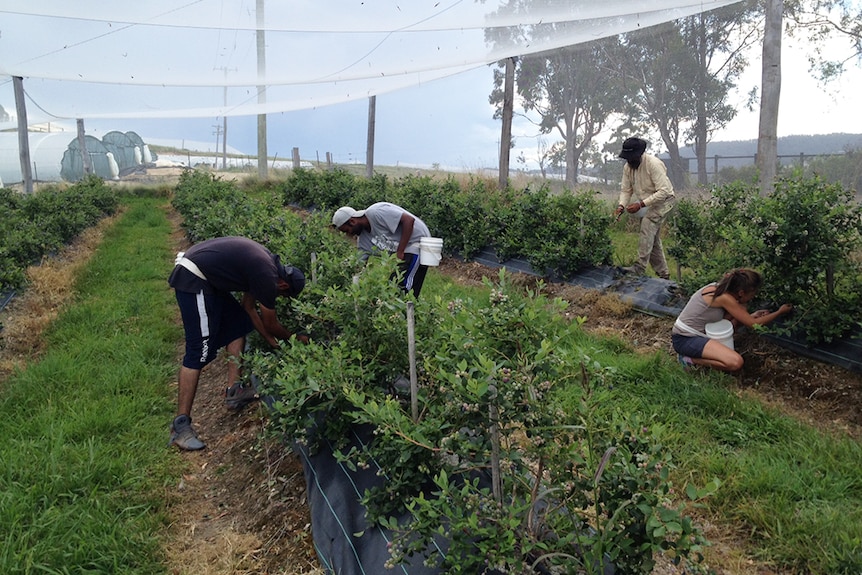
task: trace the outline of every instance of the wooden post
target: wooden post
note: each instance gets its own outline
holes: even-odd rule
[[[375,126],[376,116],[376,95],[369,96],[368,113],[367,140],[366,155],[366,176],[369,180],[373,177],[374,155]]]
[[[18,132],[19,155],[24,193],[29,194],[33,194],[33,182],[30,159],[28,126],[23,87],[23,78],[18,76],[13,76],[13,88],[15,96],[16,105]]]
[[[407,305],[408,354],[409,356],[409,370],[411,397],[411,412],[414,422],[418,422],[419,417],[418,402],[418,386],[416,366],[415,326],[415,319],[414,302],[408,300]]]
[[[81,156],[83,168],[83,174],[86,175],[93,173],[92,162],[86,147],[86,143],[84,125],[84,120],[80,118],[76,120],[77,128],[77,139]]]
[[[497,390],[496,385],[489,385],[489,414],[490,424],[491,458],[492,492],[495,499],[498,503],[502,503],[502,484],[500,462],[500,435],[498,421],[499,423],[499,411],[496,403],[497,399]]]

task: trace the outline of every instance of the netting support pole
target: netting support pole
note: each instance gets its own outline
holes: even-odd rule
[[[257,24],[256,37],[258,79],[261,83],[257,86],[259,107],[263,109],[266,99],[266,87],[265,83],[266,73],[265,50],[265,29],[264,0],[256,0],[256,20]],[[258,164],[258,177],[262,180],[266,180],[268,176],[267,128],[266,113],[258,113],[257,118]]]
[[[415,324],[415,317],[414,302],[408,300],[407,305],[407,321],[410,386],[411,394],[411,412],[414,422],[418,422],[419,417],[418,402],[418,388],[416,364]]]
[[[13,87],[16,105],[16,111],[18,118],[18,138],[20,162],[22,176],[23,190],[25,194],[33,194],[33,180],[30,160],[30,156],[28,126],[23,85],[23,78],[18,76],[13,76]]]

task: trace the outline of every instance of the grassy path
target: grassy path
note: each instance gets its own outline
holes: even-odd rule
[[[65,308],[46,334],[46,351],[39,360],[0,384],[0,435],[4,439],[0,451],[0,573],[164,573],[159,535],[164,526],[165,486],[173,484],[183,465],[177,454],[165,448],[174,402],[167,383],[174,378],[177,345],[183,334],[174,320],[173,296],[165,280],[172,264],[169,224],[165,213],[166,199],[131,199],[123,217],[107,232],[100,247],[76,278],[74,305]]]

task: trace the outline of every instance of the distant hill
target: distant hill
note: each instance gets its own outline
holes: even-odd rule
[[[820,155],[842,154],[848,151],[862,149],[862,134],[835,133],[822,135],[795,135],[778,138],[777,151],[779,162],[784,165],[795,163],[800,156],[804,156],[806,164],[810,158]],[[757,148],[757,139],[741,141],[720,141],[708,143],[706,154],[710,172],[729,167],[738,168],[754,165]],[[697,170],[697,164],[693,147],[687,146],[680,149],[682,158],[688,161],[688,171],[695,174]],[[658,156],[666,161],[669,157],[667,153],[663,153]]]
[[[778,138],[778,155],[800,155],[837,154],[856,149],[862,149],[862,134],[835,133],[822,135],[795,135]],[[757,149],[757,139],[742,141],[728,141],[710,142],[707,146],[707,156],[750,156],[755,154]],[[683,149],[683,156],[695,157],[692,147],[687,147]]]

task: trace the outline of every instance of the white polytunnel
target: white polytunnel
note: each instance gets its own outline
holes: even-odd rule
[[[33,178],[38,181],[78,181],[85,174],[78,136],[72,132],[30,132],[29,139],[31,168]],[[84,137],[86,150],[92,166],[93,173],[105,179],[113,180],[136,170],[140,167],[157,159],[137,133],[112,131],[99,138],[88,134]],[[0,132],[0,182],[20,182],[22,178],[17,134],[13,132]]]
[[[240,116],[308,109],[363,98],[428,82],[512,57],[567,46],[635,30],[729,5],[736,1],[652,0],[607,1],[601,0],[521,0],[480,2],[473,0],[413,0],[409,2],[322,0],[285,1],[245,0],[200,0],[180,4],[166,0],[133,3],[53,0],[23,3],[18,0],[0,0],[0,76],[6,77],[0,88],[0,103],[10,110],[11,76],[23,77],[29,118],[33,123],[75,118],[178,118]]]

